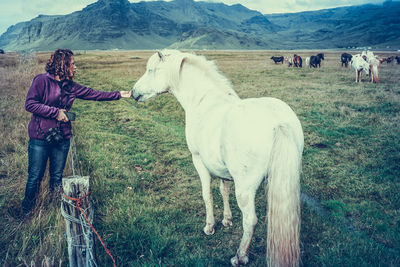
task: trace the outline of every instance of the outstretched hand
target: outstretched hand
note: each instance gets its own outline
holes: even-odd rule
[[[131,91],[120,91],[121,97],[126,98],[130,98],[132,94]]]

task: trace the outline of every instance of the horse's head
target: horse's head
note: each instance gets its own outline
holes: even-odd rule
[[[177,75],[180,70],[176,70],[176,64],[173,64],[182,52],[170,50],[164,50],[164,51],[153,54],[149,59],[147,63],[146,70],[145,74],[138,80],[132,89],[132,96],[136,101],[143,102],[156,96],[165,93],[169,92],[174,85],[173,78],[175,74],[175,71]],[[182,63],[183,62],[182,56],[180,58]],[[181,62],[178,67],[181,67]]]
[[[159,52],[150,57],[147,63],[146,70],[145,74],[138,80],[132,89],[132,97],[137,101],[145,101],[157,95],[168,91],[168,86],[167,79],[164,66],[166,60],[166,56]]]

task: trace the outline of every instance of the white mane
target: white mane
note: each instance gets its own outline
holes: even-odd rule
[[[178,51],[172,50],[163,50],[162,52],[171,63],[168,67],[172,70],[170,78],[170,84],[174,87],[178,86],[179,81],[180,77],[180,71],[183,69],[176,71],[177,66],[184,68],[190,66],[196,69],[195,75],[198,76],[201,74],[205,76],[205,80],[210,81],[215,85],[213,88],[230,95],[234,95],[237,96],[230,81],[222,74],[220,72],[215,62],[208,60],[203,56],[192,53],[183,53]],[[182,59],[185,62],[181,63]]]
[[[231,90],[233,91],[231,82],[224,76],[221,74],[215,62],[216,61],[211,61],[207,60],[204,56],[201,56],[193,55],[188,62],[189,63],[196,67],[203,72],[207,77],[215,82],[217,86],[224,89],[227,87]]]

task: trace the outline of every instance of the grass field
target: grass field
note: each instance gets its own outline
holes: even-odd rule
[[[305,137],[301,190],[304,196],[301,208],[301,254],[302,266],[400,266],[400,65],[381,65],[379,84],[363,82],[356,84],[354,70],[340,67],[339,52],[325,52],[325,58],[320,69],[297,69],[274,63],[269,58],[273,55],[291,55],[295,52],[233,51],[198,51],[209,59],[215,60],[222,73],[231,80],[235,90],[242,98],[268,96],[280,98],[289,104],[301,120]],[[144,104],[125,99],[111,102],[96,102],[76,100],[72,109],[78,116],[73,124],[79,162],[83,174],[91,176],[91,192],[95,210],[94,225],[115,257],[119,266],[229,266],[229,260],[235,253],[242,234],[241,216],[233,193],[231,199],[234,226],[228,228],[222,227],[222,201],[218,188],[218,179],[213,180],[214,203],[217,226],[214,236],[205,236],[202,231],[205,221],[205,210],[201,194],[200,183],[185,142],[183,110],[172,95],[163,95]],[[4,266],[23,266],[33,261],[38,267],[46,260],[67,266],[67,256],[64,221],[56,204],[50,202],[47,193],[48,176],[42,183],[41,195],[33,217],[21,223],[18,217],[27,177],[27,126],[30,116],[24,109],[25,97],[34,75],[43,72],[49,53],[40,53],[32,57],[22,57],[16,54],[0,55],[0,129],[2,137],[0,147],[0,263]],[[147,60],[153,51],[128,51],[124,52],[97,52],[77,53],[75,59],[78,69],[76,82],[103,91],[129,90],[144,72]],[[266,238],[266,195],[262,185],[257,195],[257,211],[259,222],[250,250],[250,266],[264,266]],[[98,266],[111,266],[112,262],[97,241],[96,252]],[[304,58],[312,52],[296,52]],[[65,176],[70,175],[72,169],[67,165]]]

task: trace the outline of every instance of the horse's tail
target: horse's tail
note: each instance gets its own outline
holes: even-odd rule
[[[268,209],[267,213],[268,225],[267,248],[267,262],[270,267],[293,266],[299,266],[300,252],[299,240],[300,226],[300,183],[299,183],[301,167],[301,154],[295,142],[293,134],[286,125],[280,125],[275,128],[274,140],[268,170]]]
[[[372,72],[372,74],[371,78],[374,83],[378,83],[379,81],[378,66],[377,64],[370,64],[370,72]]]

